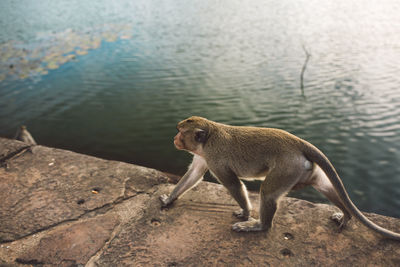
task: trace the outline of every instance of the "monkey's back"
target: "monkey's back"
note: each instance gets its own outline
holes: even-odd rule
[[[281,129],[253,127],[237,126],[230,126],[222,124],[211,132],[208,142],[204,148],[205,156],[211,170],[215,167],[223,165],[227,166],[239,176],[244,177],[258,177],[265,176],[266,171],[271,168],[270,164],[281,158],[294,157],[303,157],[302,153],[300,149],[300,144],[305,141]],[[292,149],[298,147],[299,149]]]

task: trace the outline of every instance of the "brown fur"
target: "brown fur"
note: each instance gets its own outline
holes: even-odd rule
[[[242,209],[234,214],[246,221],[236,223],[231,227],[236,231],[258,231],[267,230],[271,228],[280,197],[292,189],[311,185],[323,194],[343,212],[339,215],[335,214],[333,218],[340,223],[340,228],[344,227],[352,214],[368,227],[386,237],[400,240],[400,234],[388,230],[376,225],[365,217],[350,200],[336,171],[324,154],[311,144],[283,130],[270,128],[244,127],[227,125],[211,121],[204,118],[194,116],[177,123],[178,134],[174,137],[174,143],[177,148],[194,154],[193,161],[188,171],[169,196],[165,195],[160,197],[164,206],[170,204],[201,180],[204,174],[208,170],[225,186]],[[250,217],[251,206],[246,189],[240,179],[250,177],[263,179],[260,190],[260,220],[255,220]]]

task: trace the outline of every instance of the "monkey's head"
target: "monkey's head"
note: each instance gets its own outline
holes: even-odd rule
[[[203,149],[204,144],[206,143],[209,136],[209,127],[211,122],[204,118],[195,116],[192,116],[178,123],[177,128],[178,132],[174,139],[174,144],[177,149],[182,150],[186,150],[195,154],[202,155]]]

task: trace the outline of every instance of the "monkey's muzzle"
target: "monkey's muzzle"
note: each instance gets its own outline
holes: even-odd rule
[[[181,141],[182,137],[180,132],[178,132],[178,133],[174,138],[174,143],[175,147],[179,150],[183,150],[184,148],[184,144],[182,140]]]

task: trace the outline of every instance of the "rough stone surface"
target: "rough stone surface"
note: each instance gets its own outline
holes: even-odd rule
[[[239,220],[231,214],[239,208],[221,185],[202,182],[167,209],[161,209],[158,196],[171,191],[174,185],[163,183],[172,180],[169,176],[155,170],[113,161],[108,161],[63,150],[36,146],[33,153],[27,152],[9,160],[0,170],[0,266],[224,266],[400,266],[400,242],[384,239],[354,220],[340,234],[335,223],[328,218],[337,209],[330,205],[312,203],[294,198],[283,198],[272,229],[269,233],[236,233],[231,230],[231,225]],[[400,232],[400,220],[373,214],[366,214],[376,223],[391,230]],[[0,155],[6,156],[24,146],[21,142],[0,138]],[[258,195],[251,192],[250,197],[254,206],[258,206]]]
[[[50,264],[56,266],[67,266],[81,264],[85,264],[99,249],[103,247],[105,242],[109,239],[113,230],[117,224],[118,220],[115,216],[107,215],[99,216],[68,226],[59,227],[55,230],[50,232],[44,237],[40,241],[38,245],[34,246],[24,254],[17,258],[17,262],[23,263]]]
[[[32,153],[28,151],[8,162],[7,168],[0,168],[0,223],[0,242],[11,241],[48,228],[64,221],[76,219],[90,211],[102,208],[150,189],[155,185],[168,180],[164,174],[155,170],[120,162],[104,160],[63,150],[37,146]],[[5,142],[5,146],[11,141],[1,138],[0,143]],[[14,143],[20,144],[21,142],[15,141]]]
[[[324,204],[314,204],[306,201],[290,198],[284,198],[278,211],[274,226],[270,233],[235,233],[230,228],[232,224],[238,221],[231,213],[238,208],[221,186],[209,183],[201,183],[195,190],[187,194],[168,210],[149,209],[145,217],[135,223],[128,223],[103,252],[97,263],[100,266],[114,266],[118,264],[125,266],[195,266],[199,264],[206,266],[338,266],[400,266],[400,243],[383,239],[355,221],[351,222],[346,230],[341,233],[337,232],[337,225],[329,219],[330,215],[337,210],[332,206]],[[376,215],[370,215],[371,219],[390,229],[400,229],[400,220]],[[159,207],[158,199],[155,195],[151,201],[150,207]],[[253,204],[258,205],[258,197],[254,192],[251,196]],[[172,187],[162,188],[156,195],[170,191]]]
[[[13,154],[11,153],[15,152],[20,149],[27,146],[25,143],[3,138],[0,138],[0,160],[1,160],[8,155]]]

